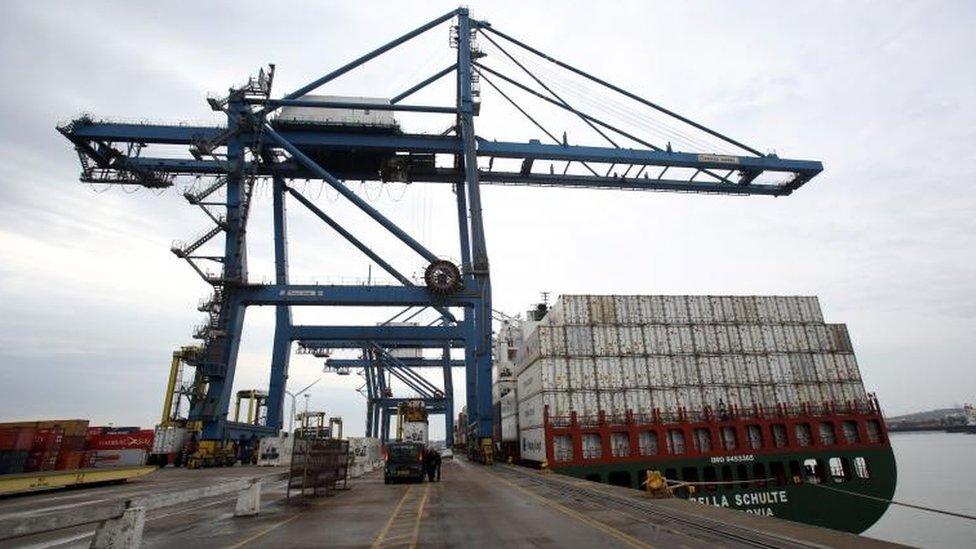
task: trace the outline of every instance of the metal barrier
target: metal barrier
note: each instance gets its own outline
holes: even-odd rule
[[[299,490],[301,495],[305,495],[307,489],[311,489],[313,495],[318,495],[319,489],[325,489],[326,493],[337,488],[341,481],[343,489],[347,488],[349,456],[349,440],[329,439],[312,439],[295,438],[286,496],[290,498],[292,489]]]
[[[34,515],[0,518],[0,541],[92,524],[98,524],[91,544],[91,548],[136,548],[140,547],[147,511],[192,502],[201,499],[229,494],[238,493],[234,516],[249,516],[258,514],[260,509],[260,495],[262,483],[283,480],[289,478],[289,471],[274,474],[238,480],[220,484],[88,505],[80,505],[59,511]]]

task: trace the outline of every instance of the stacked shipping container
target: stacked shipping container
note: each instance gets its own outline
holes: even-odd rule
[[[92,456],[86,451],[85,444],[88,425],[88,420],[54,420],[52,421],[39,421],[0,423],[0,474],[13,474],[27,472],[74,469],[88,466]]]
[[[504,442],[518,442],[518,413],[517,382],[515,376],[515,361],[521,339],[521,329],[508,322],[503,322],[495,339],[493,374],[493,404],[495,408],[495,439]]]
[[[141,465],[145,463],[146,452],[152,444],[153,432],[134,428],[88,427],[88,420],[52,420],[8,423],[0,423],[0,474],[11,474],[42,471],[67,470],[125,465]]]
[[[562,295],[542,321],[527,332],[515,360],[518,377],[518,421],[521,432],[543,428],[543,409],[547,405],[551,416],[567,416],[574,411],[581,421],[594,420],[600,410],[608,416],[622,417],[628,409],[635,415],[649,417],[655,409],[664,417],[683,409],[692,418],[707,407],[721,415],[723,409],[819,407],[825,402],[867,404],[867,399],[845,324],[825,324],[817,297],[735,296],[618,296]]]

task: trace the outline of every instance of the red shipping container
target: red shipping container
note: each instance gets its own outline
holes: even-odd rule
[[[86,443],[86,436],[64,436],[59,449],[63,452],[70,451],[81,451],[85,449]]]
[[[58,451],[39,451],[37,452],[32,452],[29,456],[25,470],[29,472],[55,470],[57,466],[58,455]]]
[[[85,452],[79,451],[62,451],[58,456],[56,462],[56,470],[70,470],[82,468],[82,462],[85,456]]]
[[[32,452],[51,451],[59,451],[63,438],[63,431],[58,428],[43,428],[37,430],[34,436]]]
[[[0,429],[0,451],[28,451],[32,449],[34,441],[35,430],[33,428],[15,427],[17,428],[4,428]]]
[[[152,446],[154,435],[154,431],[150,430],[140,430],[135,432],[112,434],[102,434],[94,436],[88,438],[86,447],[90,450],[107,450],[140,449],[149,450]]]

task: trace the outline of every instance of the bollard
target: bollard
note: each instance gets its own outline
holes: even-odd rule
[[[257,515],[260,510],[261,486],[261,481],[257,480],[240,492],[237,501],[235,509],[234,516],[240,517]]]
[[[670,489],[664,476],[658,470],[648,470],[644,484],[645,488],[645,493],[648,497],[659,498],[666,498],[672,496]]]
[[[132,507],[126,509],[120,517],[103,521],[98,526],[90,546],[91,549],[138,549],[141,545],[143,531],[145,523],[145,507]]]

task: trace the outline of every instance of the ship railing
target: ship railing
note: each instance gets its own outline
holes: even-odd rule
[[[616,425],[690,423],[715,423],[746,419],[765,419],[807,417],[819,417],[839,415],[874,415],[880,413],[878,403],[873,394],[864,400],[839,402],[833,401],[826,401],[822,403],[803,403],[794,406],[776,405],[771,411],[760,405],[745,408],[733,405],[716,410],[709,406],[698,409],[691,409],[680,407],[674,410],[662,410],[656,407],[650,412],[639,413],[628,409],[624,414],[600,411],[595,414],[582,414],[572,411],[567,415],[552,415],[546,414],[548,425],[558,428],[611,426]]]

